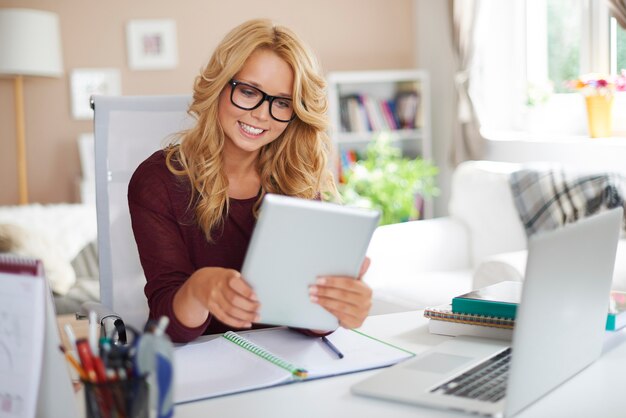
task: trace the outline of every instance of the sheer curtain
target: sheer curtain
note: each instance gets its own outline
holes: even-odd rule
[[[626,28],[626,0],[607,0],[608,5],[613,15],[621,27]]]
[[[480,125],[469,92],[471,80],[470,75],[470,68],[475,51],[474,38],[474,32],[479,0],[449,0],[449,7],[452,31],[452,40],[456,63],[455,84],[457,92],[457,108],[455,114],[452,146],[450,152],[451,163],[455,166],[466,160],[481,159],[485,153],[486,142],[480,133]]]

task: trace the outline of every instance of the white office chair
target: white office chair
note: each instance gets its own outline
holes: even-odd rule
[[[186,112],[191,100],[190,96],[117,96],[95,96],[93,100],[94,109],[96,204],[97,211],[100,290],[100,304],[88,303],[83,306],[83,311],[96,310],[104,332],[109,332],[115,320],[119,319],[141,331],[148,317],[148,304],[143,290],[146,282],[131,227],[127,196],[128,184],[134,171],[140,163],[155,151],[167,144],[171,135],[191,126],[193,120]]]

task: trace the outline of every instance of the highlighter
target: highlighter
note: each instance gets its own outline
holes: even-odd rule
[[[174,414],[173,391],[173,345],[168,337],[164,333],[169,321],[168,317],[162,316],[154,332],[155,377],[158,389],[158,397],[157,414],[159,418],[171,418]]]

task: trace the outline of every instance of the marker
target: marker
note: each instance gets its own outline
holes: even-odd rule
[[[324,336],[325,337],[321,337],[322,342],[340,359],[344,358],[344,354],[329,340]]]
[[[90,349],[88,340],[81,338],[76,343],[78,355],[80,359],[82,366],[89,381],[95,383],[98,381],[93,361],[93,356]]]
[[[153,346],[154,354],[154,368],[157,386],[158,386],[158,393],[157,414],[158,418],[172,418],[174,413],[173,394],[173,369],[172,365],[173,359],[173,346],[170,340],[164,333],[169,323],[169,318],[163,315],[159,320],[154,332]]]

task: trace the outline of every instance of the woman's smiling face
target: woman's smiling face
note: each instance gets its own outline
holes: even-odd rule
[[[265,145],[273,141],[281,135],[287,127],[288,123],[277,121],[270,116],[270,101],[264,101],[257,109],[247,110],[240,109],[232,103],[230,98],[232,86],[228,85],[224,88],[220,95],[218,107],[218,118],[226,137],[226,147],[233,146],[243,152],[256,153]],[[290,66],[274,52],[266,49],[259,49],[248,58],[242,68],[232,79],[246,83],[256,87],[269,95],[291,98],[293,87],[294,74]]]

